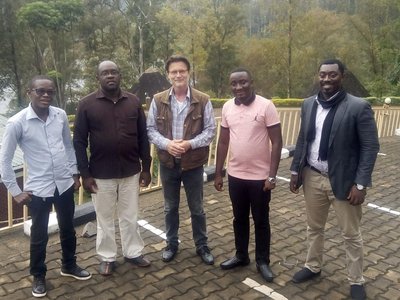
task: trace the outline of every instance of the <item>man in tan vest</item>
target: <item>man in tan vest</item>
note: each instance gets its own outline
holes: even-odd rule
[[[174,258],[178,250],[179,210],[181,182],[183,183],[191,215],[192,230],[197,253],[205,264],[213,264],[214,260],[207,243],[208,239],[206,227],[206,217],[203,207],[203,165],[208,161],[209,145],[215,136],[215,123],[213,111],[209,96],[189,86],[190,63],[184,56],[172,56],[167,60],[165,68],[172,86],[167,90],[155,95],[150,107],[147,122],[149,141],[157,147],[160,164],[160,171],[163,188],[165,206],[164,210],[166,227],[167,245],[162,254],[162,260],[167,263]]]

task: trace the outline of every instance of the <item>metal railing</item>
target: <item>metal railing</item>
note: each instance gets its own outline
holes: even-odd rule
[[[300,108],[278,108],[278,111],[281,122],[283,139],[283,145],[295,145],[300,125]],[[400,128],[400,108],[374,107],[375,117],[377,125],[379,138],[394,135],[396,129]],[[156,157],[156,150],[153,144],[151,147],[151,154],[154,159],[153,160],[151,166],[152,181],[148,187],[141,189],[140,193],[147,193],[161,188],[161,180],[158,165],[158,161]],[[216,147],[220,132],[221,117],[216,117],[217,129],[216,136],[210,146],[210,151],[207,166],[211,166],[215,165],[216,159]],[[5,230],[19,225],[23,223],[15,224],[15,218],[13,221],[13,212],[12,197],[8,193],[7,208],[0,208],[8,210],[8,215],[7,226],[0,229],[0,231]],[[83,188],[80,188],[78,195],[78,205],[82,204],[87,200]],[[24,206],[23,215],[18,221],[24,221],[28,219],[28,211],[26,206]]]

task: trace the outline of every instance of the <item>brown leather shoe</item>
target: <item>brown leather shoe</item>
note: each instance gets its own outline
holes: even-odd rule
[[[149,267],[151,265],[150,261],[146,259],[143,255],[140,255],[140,256],[133,258],[128,258],[126,257],[124,258],[126,262],[128,262],[139,267]]]
[[[115,262],[103,261],[100,264],[99,269],[99,273],[104,276],[108,276],[112,274],[115,269]]]

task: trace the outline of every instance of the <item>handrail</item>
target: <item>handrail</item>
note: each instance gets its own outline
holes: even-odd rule
[[[400,108],[373,107],[375,119],[377,124],[379,138],[395,135],[395,130],[400,128]],[[281,121],[283,141],[283,145],[295,145],[300,125],[300,108],[277,108],[279,116]],[[155,146],[151,144],[151,154],[153,158],[151,166],[152,181],[148,187],[141,189],[140,193],[145,193],[160,189],[162,187]],[[208,159],[207,166],[211,166],[215,165],[216,159],[216,154],[217,142],[219,138],[220,132],[221,117],[216,117],[217,130],[216,135],[213,141],[210,145],[210,151]],[[8,214],[8,220],[0,220],[0,228],[3,223],[8,225],[0,229],[0,231],[8,229],[19,225],[22,223],[14,224],[16,219],[13,219],[13,204],[11,195],[9,193],[6,201]],[[82,187],[81,187],[78,193],[78,206],[88,200]],[[24,221],[29,218],[27,208],[28,207],[24,206],[23,213],[22,220]]]

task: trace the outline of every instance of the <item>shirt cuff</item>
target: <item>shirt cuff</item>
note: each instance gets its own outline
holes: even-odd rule
[[[9,189],[9,193],[14,197],[17,196],[22,193],[22,191],[17,184],[16,186],[12,187]]]

